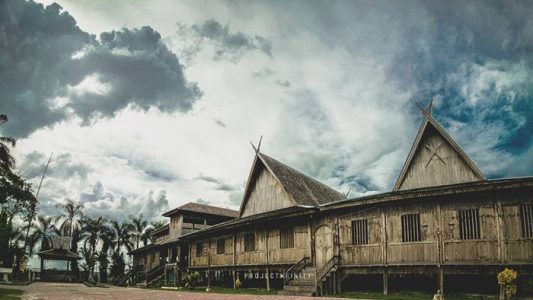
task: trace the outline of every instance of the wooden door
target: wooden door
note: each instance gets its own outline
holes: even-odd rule
[[[317,268],[319,268],[328,262],[332,258],[334,254],[333,247],[333,233],[332,229],[328,226],[321,226],[316,230],[315,235],[315,248],[316,264]]]

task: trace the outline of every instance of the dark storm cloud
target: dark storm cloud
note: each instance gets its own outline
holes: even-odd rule
[[[216,54],[223,55],[225,51],[232,52],[239,52],[245,50],[249,50],[256,49],[260,50],[266,54],[272,57],[272,47],[270,42],[261,36],[249,36],[241,32],[231,32],[228,25],[224,26],[218,22],[212,19],[210,19],[199,25],[194,25],[190,28],[197,33],[200,37],[214,41],[219,43],[221,47]]]
[[[272,43],[265,38],[257,35],[249,35],[239,31],[232,31],[228,25],[223,25],[213,19],[209,19],[200,24],[188,25],[178,23],[178,32],[177,37],[180,41],[176,43],[175,38],[170,40],[171,43],[182,49],[181,52],[186,59],[190,60],[204,47],[204,42],[208,42],[214,46],[214,56],[215,60],[224,59],[234,62],[238,62],[247,51],[260,51],[272,58]]]
[[[60,153],[53,156],[52,160],[47,171],[47,176],[59,179],[68,179],[74,176],[78,176],[83,179],[87,178],[87,174],[92,170],[89,166],[83,163],[74,161],[70,153]],[[28,180],[41,177],[49,157],[37,151],[33,151],[23,157],[18,166],[22,176]]]
[[[185,79],[182,68],[177,57],[162,43],[159,33],[148,27],[137,29],[125,29],[100,34],[100,41],[77,27],[75,20],[56,3],[47,7],[33,2],[7,0],[0,3],[0,101],[3,113],[10,117],[10,121],[4,127],[7,134],[19,137],[25,137],[37,129],[54,125],[73,116],[79,117],[85,125],[103,117],[112,117],[119,111],[129,106],[135,109],[145,110],[156,108],[164,112],[188,111],[201,94],[199,88]],[[103,92],[96,92],[90,89],[78,91],[72,89],[89,76],[94,76],[100,84],[108,88]],[[66,98],[66,103],[60,103],[60,98]]]

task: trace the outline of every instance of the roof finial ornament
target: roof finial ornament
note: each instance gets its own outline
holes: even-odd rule
[[[420,110],[421,110],[424,115],[424,116],[429,117],[432,115],[432,110],[433,102],[435,98],[435,96],[433,96],[430,101],[427,108],[425,108],[418,102],[416,102],[416,104]]]
[[[264,135],[261,135],[258,145],[257,149],[254,144],[250,141],[250,143],[252,147],[256,153],[256,154],[259,153],[260,149],[263,136]]]
[[[345,193],[345,198],[348,198],[348,196],[350,193],[352,188],[350,186],[349,190]]]

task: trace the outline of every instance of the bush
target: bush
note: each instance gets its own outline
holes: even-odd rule
[[[517,278],[517,272],[511,269],[506,268],[501,272],[497,275],[497,277],[498,283],[503,290],[506,299],[510,299],[516,294],[517,288],[514,282]]]
[[[197,272],[189,272],[184,275],[183,280],[184,286],[189,288],[190,289],[194,289],[194,288],[197,284],[200,278],[200,274]]]

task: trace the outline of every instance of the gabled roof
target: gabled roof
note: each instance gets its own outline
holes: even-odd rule
[[[257,151],[248,179],[243,196],[240,209],[240,213],[242,216],[242,211],[248,198],[252,185],[251,185],[258,173],[257,169],[264,166],[281,186],[284,191],[288,194],[296,206],[315,206],[343,199],[345,199],[345,195],[314,179],[282,163],[275,159]]]
[[[185,204],[167,212],[166,212],[161,215],[168,217],[173,215],[181,211],[186,211],[212,215],[221,216],[232,218],[238,218],[239,212],[234,210],[218,207],[202,204],[190,202]]]
[[[169,228],[169,224],[168,223],[164,225],[159,228],[154,230],[155,231],[152,231],[151,235],[157,235],[161,233],[165,234],[165,230],[168,235]]]
[[[60,249],[52,249],[48,250],[44,250],[37,253],[42,258],[46,259],[59,260],[71,260],[75,259],[77,260],[82,258],[79,255],[68,250]]]
[[[439,123],[431,116],[431,102],[428,110],[423,110],[425,117],[423,122],[419,130],[405,162],[402,168],[399,176],[393,188],[393,191],[398,191],[402,184],[408,171],[415,154],[419,148],[424,133],[432,126],[443,139],[457,152],[459,156],[481,180],[486,180],[485,176],[475,164]]]

